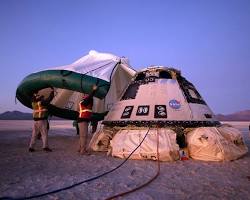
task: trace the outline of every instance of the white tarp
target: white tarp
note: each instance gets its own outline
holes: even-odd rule
[[[197,128],[187,134],[187,142],[188,146],[189,156],[194,159],[208,161],[222,161],[226,160],[226,161],[238,159],[248,152],[248,150],[244,142],[240,131],[232,127],[224,126],[219,127],[203,127]]]
[[[116,56],[112,54],[106,53],[100,53],[94,50],[91,50],[88,55],[84,56],[71,64],[58,67],[54,68],[55,69],[61,69],[68,70],[84,74],[104,80],[110,82],[111,79],[115,69],[113,68],[119,63],[127,72],[128,73],[134,75],[135,71],[134,70],[130,68],[130,66],[128,58]]]
[[[49,69],[66,70],[72,71],[104,80],[110,83],[110,88],[105,98],[101,100],[97,98],[94,98],[94,104],[93,111],[97,113],[102,113],[110,110],[110,109],[116,101],[120,99],[123,93],[127,87],[133,76],[135,75],[136,71],[132,69],[127,58],[123,57],[119,57],[112,54],[104,53],[100,53],[96,51],[92,50],[89,54],[83,57],[71,64],[52,68]],[[57,107],[77,111],[79,110],[79,102],[82,98],[83,93],[64,89],[54,88],[56,95],[51,103]],[[47,90],[40,91],[40,93],[46,96]]]
[[[158,147],[159,155],[159,161],[173,161],[179,159],[179,147],[176,143],[176,133],[170,129],[160,128],[158,129],[151,129],[148,131],[148,129],[136,130],[120,130],[114,137],[110,142],[111,147],[112,155],[113,156],[121,158],[127,158],[136,147],[138,147],[147,132],[148,134],[145,139],[141,145],[132,155],[129,159],[148,159],[157,160],[157,142],[159,136],[159,149]],[[156,135],[158,131],[158,136]]]

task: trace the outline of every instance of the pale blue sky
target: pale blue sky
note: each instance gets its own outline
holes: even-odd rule
[[[184,77],[194,84],[214,113],[221,113],[226,114],[250,108],[250,1],[236,0],[207,0],[188,1],[148,0],[107,0],[103,1],[90,0],[0,0],[0,57],[2,73],[0,81],[0,112],[16,110],[32,112],[19,102],[15,105],[15,91],[20,81],[27,75],[33,72],[56,66],[69,64],[88,53],[92,49],[101,52],[105,52],[128,57],[133,68],[140,69],[154,64],[174,67],[181,70]]]

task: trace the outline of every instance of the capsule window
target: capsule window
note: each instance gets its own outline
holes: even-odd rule
[[[206,105],[205,101],[204,101],[199,93],[195,88],[192,83],[191,83],[184,78],[180,76],[179,78],[178,76],[178,81],[180,85],[180,86],[184,93],[186,97],[188,103],[193,103],[202,104]]]
[[[166,71],[161,71],[159,74],[159,78],[164,79],[172,79],[172,77],[170,73]]]
[[[139,83],[132,83],[134,84],[130,84],[124,94],[121,100],[134,99],[135,99],[139,86]]]
[[[136,78],[135,81],[137,81],[144,80],[146,76],[144,73],[139,73]]]

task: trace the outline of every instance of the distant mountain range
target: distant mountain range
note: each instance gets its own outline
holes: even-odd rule
[[[8,111],[6,112],[5,112],[1,114],[0,115],[0,120],[31,120],[32,118],[32,114],[30,113],[25,113],[18,111]]]
[[[241,111],[226,115],[221,114],[217,114],[216,117],[219,121],[250,121],[250,110],[243,110],[245,111]]]
[[[250,110],[243,110],[245,111],[241,111],[226,115],[221,114],[217,114],[216,117],[219,121],[250,121]],[[1,114],[0,115],[0,120],[32,120],[32,113],[25,113],[18,111],[8,111]],[[63,118],[54,117],[53,115],[52,119],[60,120]]]

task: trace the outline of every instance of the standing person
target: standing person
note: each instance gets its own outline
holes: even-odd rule
[[[54,96],[54,92],[52,87],[52,90],[48,98],[46,100],[43,95],[41,96],[36,93],[35,92],[32,98],[33,118],[34,122],[33,126],[32,135],[29,147],[29,152],[34,152],[35,150],[34,148],[37,137],[40,132],[41,134],[43,145],[43,150],[47,152],[51,152],[52,151],[48,146],[48,115],[49,115],[47,106],[48,106],[50,102],[53,98]]]
[[[98,124],[98,121],[96,120],[92,120],[91,123],[92,130],[91,131],[92,134],[96,132]]]
[[[74,120],[73,123],[73,127],[77,128],[76,129],[76,134],[79,135],[79,128],[77,120]]]
[[[98,88],[95,84],[92,89],[92,92],[88,95],[84,95],[82,100],[79,103],[79,115],[78,119],[79,133],[80,138],[79,141],[79,152],[82,154],[88,153],[87,147],[88,133],[88,127],[90,121],[91,121],[93,102],[93,96]]]
[[[249,138],[250,136],[250,124],[249,126]]]

